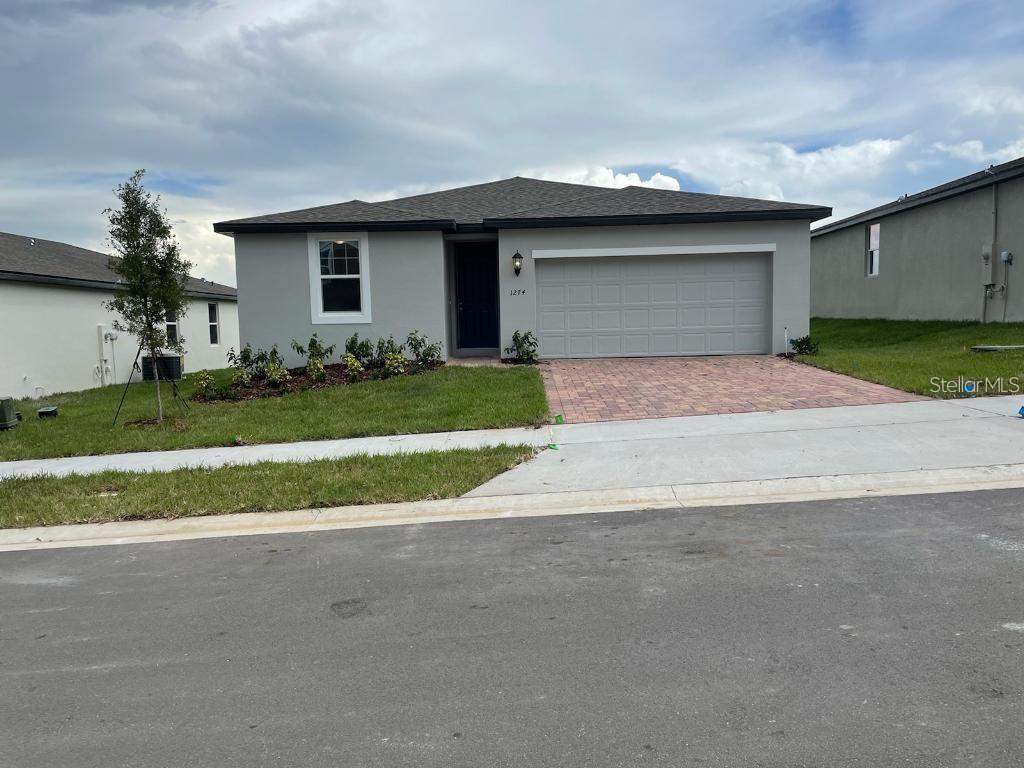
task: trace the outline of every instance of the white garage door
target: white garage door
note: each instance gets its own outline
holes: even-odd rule
[[[768,254],[712,254],[681,256],[575,257],[537,260],[539,354],[544,358],[585,357],[757,354],[770,352],[770,258]]]

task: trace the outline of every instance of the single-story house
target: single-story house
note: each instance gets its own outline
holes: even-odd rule
[[[829,224],[811,231],[811,314],[826,317],[931,320],[1024,321],[1024,282],[1013,278],[1014,254],[1024,257],[1024,158],[1018,158]]]
[[[234,237],[241,340],[263,348],[309,337],[314,331],[331,343],[342,343],[350,335],[403,338],[415,328],[444,343],[446,356],[494,355],[509,345],[514,331],[534,331],[543,358],[755,354],[785,351],[788,338],[807,333],[809,318],[809,224],[832,213],[828,207],[636,187],[613,189],[519,177],[374,203],[361,200],[216,223],[214,231]]]
[[[68,244],[20,235],[0,233],[0,327],[5,335],[0,345],[0,396],[35,397],[127,381],[138,349],[138,340],[112,328],[116,316],[102,305],[113,298],[119,277],[108,268],[108,255]],[[238,346],[237,298],[235,288],[192,277],[186,286],[191,302],[187,315],[168,321],[168,332],[183,337],[187,349],[181,360],[184,371],[226,367],[226,350]]]

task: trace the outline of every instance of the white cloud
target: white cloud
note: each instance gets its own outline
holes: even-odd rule
[[[952,144],[937,142],[932,145],[934,149],[949,156],[979,164],[987,163],[1000,164],[1024,156],[1024,138],[1011,142],[1000,148],[987,151],[983,141],[975,139]]]
[[[801,0],[692,5],[662,0],[582,14],[572,3],[516,4],[495,0],[310,0],[227,3],[186,0],[93,0],[72,3],[75,13],[44,11],[45,3],[16,0],[17,13],[0,15],[0,88],[18,106],[0,122],[0,228],[95,246],[103,241],[102,208],[110,203],[110,177],[124,179],[137,166],[165,178],[211,177],[200,197],[163,193],[187,254],[208,277],[230,282],[232,242],[209,228],[220,219],[359,198],[380,199],[506,177],[529,168],[542,177],[608,186],[682,187],[832,205],[841,216],[960,175],[965,163],[996,162],[1019,148],[1024,110],[1024,26],[1015,0],[992,0],[983,11],[946,0],[922,0],[896,8],[879,0],[824,5]],[[75,175],[106,177],[85,184]]]
[[[646,181],[637,172],[615,172],[610,168],[602,166],[589,166],[580,168],[547,170],[528,172],[524,174],[547,180],[614,188],[630,186],[638,186],[677,191],[681,188],[678,179],[658,172],[653,173]]]

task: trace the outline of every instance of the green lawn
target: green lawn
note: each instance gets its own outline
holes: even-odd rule
[[[213,469],[186,469],[163,473],[108,472],[85,476],[16,478],[0,482],[0,528],[123,520],[169,518],[242,512],[269,511],[457,497],[533,455],[533,449],[522,446],[500,446],[482,449],[351,458],[300,463],[269,463]]]
[[[952,382],[961,378],[982,382],[977,394],[1013,394],[1011,378],[1017,377],[1019,384],[1024,384],[1024,351],[988,353],[970,352],[970,346],[981,344],[1011,345],[1024,343],[1024,323],[982,324],[975,322],[861,320],[814,318],[811,322],[811,336],[822,345],[817,355],[798,357],[802,362],[915,393],[946,398],[966,396],[961,392],[936,392],[931,383],[935,376]],[[992,383],[1001,376],[1004,384],[1002,393],[984,384],[986,378]]]
[[[124,386],[114,386],[52,396],[37,402],[23,401],[18,406],[26,418],[17,428],[0,432],[0,460],[6,460],[246,444],[543,424],[549,414],[541,376],[535,368],[523,366],[467,368],[446,366],[427,373],[301,392],[252,401],[207,403],[190,402],[187,414],[167,398],[170,389],[164,384],[165,414],[169,417],[162,426],[128,426],[127,422],[155,416],[154,392],[152,383],[132,383],[117,427],[110,426]],[[34,412],[42,403],[59,405],[60,415],[54,419],[37,419]],[[193,392],[187,379],[180,387],[187,398]],[[226,381],[229,372],[220,370],[216,375]]]

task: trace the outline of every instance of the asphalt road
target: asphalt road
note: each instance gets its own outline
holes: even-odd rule
[[[618,766],[1019,766],[1024,760],[1024,491],[456,523],[274,536],[0,554],[0,766]]]

